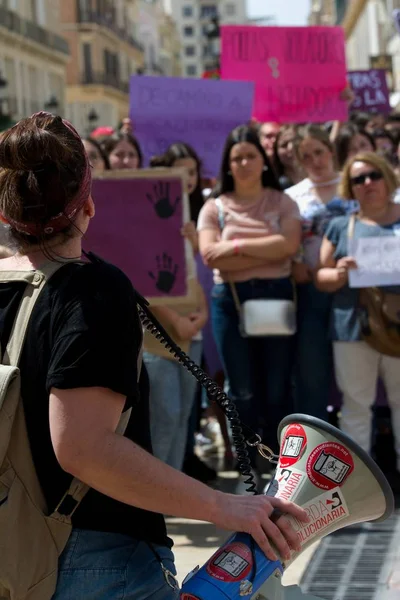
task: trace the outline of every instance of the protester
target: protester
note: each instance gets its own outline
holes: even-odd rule
[[[350,159],[345,167],[340,191],[343,198],[355,198],[359,203],[360,209],[354,224],[354,232],[350,233],[352,226],[349,220],[355,217],[344,216],[333,219],[328,226],[320,252],[320,269],[317,274],[318,286],[333,296],[330,330],[330,338],[333,342],[336,381],[343,395],[340,425],[365,451],[371,451],[372,409],[375,401],[378,376],[383,379],[391,411],[393,433],[397,458],[398,484],[400,477],[400,359],[379,353],[364,340],[362,336],[359,307],[359,289],[349,287],[349,270],[358,268],[355,260],[350,254],[348,242],[350,236],[356,239],[368,237],[397,236],[400,228],[400,206],[393,203],[392,199],[397,185],[396,176],[385,160],[371,153],[361,153]],[[385,292],[400,294],[400,286],[380,288]]]
[[[32,314],[20,363],[23,404],[34,463],[50,513],[56,507],[68,488],[73,476],[92,487],[72,516],[73,532],[60,558],[58,586],[53,600],[117,598],[122,590],[126,600],[141,598],[145,600],[170,600],[179,598],[179,590],[170,588],[163,568],[175,573],[171,546],[160,511],[173,516],[210,521],[227,530],[249,532],[272,561],[276,559],[269,540],[274,543],[284,558],[290,557],[289,546],[301,550],[297,535],[284,517],[269,519],[274,508],[307,521],[305,511],[281,499],[264,496],[234,496],[211,489],[169,467],[151,456],[148,409],[148,380],[145,367],[137,380],[142,333],[136,305],[137,298],[128,279],[117,268],[94,257],[86,264],[74,262],[82,256],[82,238],[96,212],[91,194],[91,170],[82,142],[70,123],[47,113],[40,113],[20,122],[4,135],[0,147],[0,211],[3,219],[9,223],[18,254],[0,261],[1,271],[34,271],[51,259],[65,263],[45,287]],[[20,282],[0,283],[0,344],[5,348],[24,288]],[[122,412],[131,407],[133,413],[124,436],[114,433]],[[32,570],[37,557],[32,553]]]
[[[132,169],[138,169],[142,167],[143,163],[143,158],[141,149],[139,143],[133,135],[125,133],[117,132],[102,141],[101,146],[104,152],[108,158],[110,163],[111,170]]]
[[[290,395],[290,375],[292,367],[293,336],[255,338],[242,336],[239,329],[239,316],[233,293],[234,288],[241,302],[251,299],[293,299],[293,288],[290,278],[290,263],[299,246],[301,230],[299,213],[296,204],[279,190],[279,185],[263,148],[255,131],[245,125],[234,130],[228,137],[223,154],[219,186],[220,211],[215,198],[207,201],[200,214],[198,225],[200,250],[206,265],[214,271],[214,287],[212,293],[212,320],[215,339],[229,385],[230,395],[237,405],[242,420],[256,430],[264,428],[266,442],[276,448],[276,428],[281,418],[291,410]]]
[[[372,134],[376,147],[376,152],[381,156],[387,160],[392,166],[395,166],[397,162],[396,150],[397,150],[395,142],[393,137],[390,132],[389,132],[384,129],[376,129]]]
[[[298,324],[295,369],[294,374],[294,390],[297,410],[321,418],[327,418],[328,395],[332,380],[332,366],[331,346],[326,333],[329,319],[331,298],[329,294],[317,290],[313,280],[315,270],[318,266],[320,245],[328,222],[335,216],[344,214],[352,205],[339,199],[337,190],[340,179],[336,164],[333,145],[329,138],[329,134],[316,125],[309,125],[298,131],[295,148],[299,162],[307,174],[307,178],[285,192],[297,203],[301,214],[303,227],[302,252],[296,258],[293,268],[293,273],[297,282],[298,312]]]
[[[90,138],[88,138],[82,140],[85,150],[88,156],[89,161],[94,172],[101,172],[105,170],[109,170],[110,168],[108,157],[104,152],[99,142],[95,139]]]
[[[188,144],[180,143],[176,143],[171,145],[163,155],[153,157],[150,162],[150,167],[178,167],[186,169],[187,175],[187,190],[189,195],[190,217],[190,222],[185,225],[184,230],[184,234],[189,238],[196,254],[198,251],[198,238],[196,230],[196,225],[200,211],[204,202],[201,183],[201,162],[197,154]]]
[[[348,124],[341,127],[335,141],[335,147],[339,170],[342,170],[348,159],[361,152],[371,152],[375,151],[376,147],[375,141],[372,135],[367,132],[356,125]]]
[[[278,178],[281,189],[284,190],[300,182],[304,177],[304,172],[298,162],[294,147],[294,142],[297,132],[296,126],[290,125],[281,128],[276,138],[274,146],[274,159],[273,161],[276,166],[276,174]]]
[[[277,137],[281,127],[280,123],[272,122],[266,122],[260,125],[259,130],[260,142],[266,154],[273,169],[276,169],[274,149]]]

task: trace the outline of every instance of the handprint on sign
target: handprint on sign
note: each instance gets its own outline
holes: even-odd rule
[[[174,287],[179,267],[178,268],[178,264],[174,263],[172,259],[168,254],[164,252],[161,256],[159,255],[156,256],[157,270],[157,276],[151,271],[147,274],[156,282],[155,284],[157,289],[162,292],[169,293]]]
[[[174,215],[178,204],[180,200],[179,195],[175,200],[174,204],[171,203],[170,194],[170,184],[167,182],[160,181],[154,185],[153,190],[153,195],[146,194],[148,200],[153,206],[157,215],[163,219],[167,219]]]

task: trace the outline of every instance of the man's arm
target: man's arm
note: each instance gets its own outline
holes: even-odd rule
[[[268,556],[274,561],[274,554],[267,537],[272,538],[283,558],[288,556],[290,546],[298,550],[299,544],[296,534],[284,517],[278,520],[276,524],[269,518],[275,508],[307,521],[306,512],[291,503],[275,498],[264,496],[249,497],[226,494],[213,490],[166,465],[129,440],[115,433],[125,401],[124,397],[105,388],[84,388],[64,390],[52,388],[50,396],[50,431],[55,454],[63,469],[100,492],[124,503],[151,511],[187,518],[209,521],[225,529],[249,532]]]

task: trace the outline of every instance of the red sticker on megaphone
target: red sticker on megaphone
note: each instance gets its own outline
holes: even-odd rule
[[[284,468],[291,466],[297,462],[303,455],[307,445],[307,437],[304,428],[299,424],[291,424],[287,429],[283,438],[281,446],[279,465]]]
[[[354,471],[354,462],[351,454],[346,447],[336,442],[326,442],[317,446],[311,453],[307,461],[307,474],[311,482],[317,487],[324,490],[330,490],[338,486],[342,486],[348,477]]]
[[[206,569],[209,574],[219,580],[225,582],[235,582],[240,581],[249,575],[252,569],[253,564],[252,551],[246,544],[239,542],[233,542],[221,548],[212,558],[207,565]]]

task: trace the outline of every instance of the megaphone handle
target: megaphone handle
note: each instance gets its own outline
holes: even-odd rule
[[[261,442],[261,438],[241,422],[238,411],[235,404],[216,383],[216,382],[207,375],[172,339],[150,310],[147,301],[135,290],[139,314],[143,327],[153,335],[179,362],[185,368],[189,371],[206,391],[210,400],[215,401],[224,413],[231,425],[232,437],[237,455],[238,470],[245,479],[245,484],[248,485],[247,492],[257,495],[257,486],[252,472],[251,463],[246,443],[246,439],[243,432],[243,428],[251,432],[251,436],[258,446]]]

